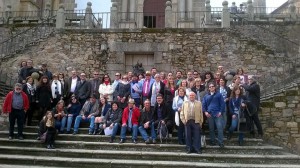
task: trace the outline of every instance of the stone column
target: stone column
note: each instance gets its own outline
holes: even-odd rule
[[[188,19],[191,20],[194,18],[193,7],[193,0],[187,0],[186,4],[187,6],[187,11]]]
[[[51,8],[51,4],[47,3],[46,6],[45,11],[44,9],[43,17],[46,19],[50,17]]]
[[[166,3],[165,14],[165,28],[171,28],[172,26],[172,5],[171,7],[172,3],[171,1],[167,1]]]
[[[130,0],[129,13],[129,19],[130,21],[134,21],[135,20],[136,10],[136,0]]]
[[[247,3],[247,7],[246,11],[248,15],[248,19],[251,20],[255,19],[254,18],[254,9],[253,5],[252,0],[248,0]]]
[[[120,18],[124,21],[127,20],[128,5],[128,0],[122,0],[121,12],[122,14],[121,15],[122,17]]]
[[[118,28],[118,4],[117,2],[113,2],[112,5],[111,10],[110,23],[110,27],[111,29],[115,29]]]
[[[136,10],[137,14],[135,19],[136,19],[137,28],[143,28],[144,24],[144,17],[143,10],[144,4],[144,0],[137,0],[137,6]]]
[[[56,21],[56,27],[57,29],[61,29],[65,28],[65,12],[64,5],[62,4],[60,4],[59,9],[57,12]]]
[[[186,0],[179,0],[179,8],[178,13],[179,11],[179,20],[183,21],[184,19],[185,21],[185,10],[186,6],[184,5],[186,4],[185,1]]]
[[[223,4],[222,17],[222,23],[221,27],[224,28],[229,28],[230,26],[230,14],[228,6],[228,1],[224,0],[226,1],[223,1],[222,6]]]
[[[93,19],[92,6],[91,8],[92,4],[93,3],[89,2],[88,1],[85,13],[85,19],[84,23],[86,24],[84,24],[86,28],[93,28]]]
[[[5,16],[6,20],[7,20],[12,17],[12,11],[11,7],[12,9],[11,5],[7,5],[5,11]]]
[[[292,0],[289,0],[289,2],[288,13],[291,21],[295,21],[297,18],[296,11],[296,7],[294,3],[296,1]]]
[[[211,9],[210,0],[206,0],[205,4],[206,2],[205,9],[206,9],[205,12],[205,24],[211,24],[212,23],[211,20]]]

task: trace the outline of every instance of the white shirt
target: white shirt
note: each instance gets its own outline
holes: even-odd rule
[[[72,77],[71,88],[70,92],[74,93],[75,91],[76,86],[77,82],[77,77],[73,78]]]

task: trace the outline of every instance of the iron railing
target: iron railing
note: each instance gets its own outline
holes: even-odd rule
[[[0,95],[5,96],[11,89],[12,91],[12,89],[14,85],[17,81],[17,79],[16,78],[12,78],[12,77],[2,70],[0,70],[0,86],[1,84],[0,91]]]

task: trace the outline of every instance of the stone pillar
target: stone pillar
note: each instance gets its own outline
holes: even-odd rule
[[[128,0],[122,0],[121,13],[121,17],[122,21],[126,21],[127,19],[128,5]]]
[[[179,11],[178,9],[179,15],[179,20],[181,21],[185,20],[185,3],[186,5],[185,0],[179,0]]]
[[[172,3],[170,0],[166,2],[165,15],[165,28],[171,28],[172,26],[172,18],[171,20],[172,16]]]
[[[135,19],[136,19],[137,24],[137,28],[143,28],[144,24],[144,11],[143,13],[144,9],[144,0],[137,0],[137,6],[136,10],[137,14]]]
[[[248,15],[248,19],[252,21],[253,19],[254,21],[254,9],[253,5],[252,0],[248,0],[247,3],[247,7],[246,11]]]
[[[223,1],[222,6],[223,4],[222,17],[222,23],[221,27],[224,28],[229,28],[230,26],[230,14],[228,6],[228,1],[224,0],[226,1]]]
[[[296,7],[294,3],[296,2],[293,0],[289,0],[288,14],[290,18],[291,21],[295,21],[297,18]]]
[[[130,21],[134,21],[135,20],[136,10],[136,0],[130,0],[129,13],[129,19]]]
[[[56,21],[56,27],[57,29],[61,29],[65,28],[65,12],[64,5],[62,4],[60,4],[59,9],[57,12]]]
[[[12,9],[11,5],[7,5],[5,11],[5,19],[7,23],[12,24],[13,20],[10,18],[14,17],[12,16],[12,12],[11,9],[12,11],[11,7]]]
[[[50,15],[51,9],[51,5],[52,4],[48,3],[47,2],[46,7],[44,11],[43,16],[45,19],[49,18],[51,14]]]
[[[206,2],[205,9],[205,25],[213,23],[210,21],[212,21],[211,18],[211,9],[210,0],[206,0],[205,4]]]
[[[193,7],[193,0],[187,0],[186,4],[187,6],[187,14],[188,20],[192,20],[194,18]]]
[[[93,3],[89,2],[88,1],[85,13],[85,18],[84,23],[85,27],[89,29],[89,28],[93,28],[93,17],[92,8],[92,4]]]
[[[113,2],[112,5],[111,10],[110,23],[110,27],[111,29],[115,29],[118,28],[118,4],[117,2]]]

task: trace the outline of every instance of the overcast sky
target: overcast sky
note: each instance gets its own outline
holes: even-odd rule
[[[92,6],[93,12],[110,12],[111,2],[111,0],[76,0],[77,6],[78,8],[76,9],[85,9],[86,7],[87,2],[92,2]],[[277,7],[281,5],[287,1],[288,0],[266,0],[267,4],[267,7]],[[223,0],[211,0],[211,6],[214,7],[222,7],[222,4]],[[241,3],[244,2],[248,1],[246,0],[228,0],[230,7],[232,2],[236,2],[237,6]]]

